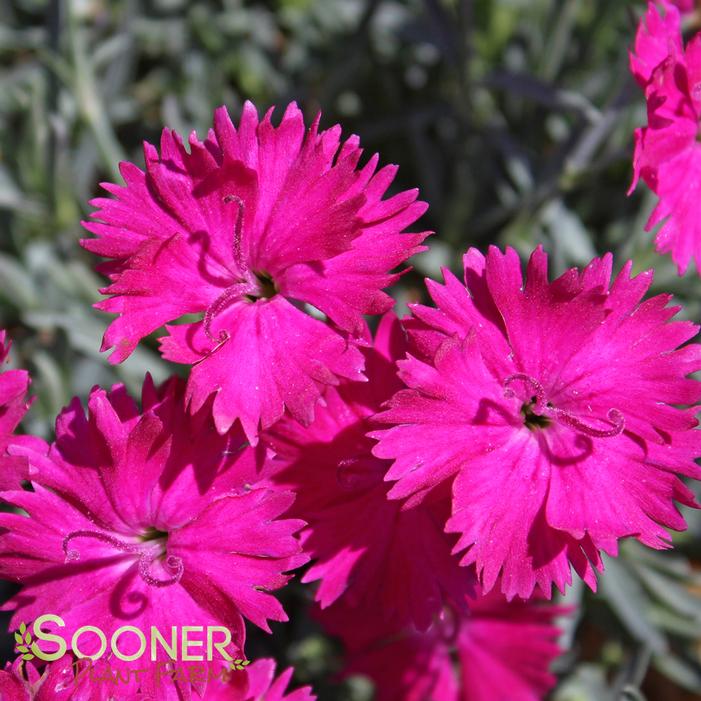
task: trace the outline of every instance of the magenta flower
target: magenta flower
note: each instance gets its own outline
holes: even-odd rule
[[[371,449],[376,442],[366,436],[371,427],[371,416],[402,386],[396,375],[395,361],[404,355],[405,341],[403,330],[395,316],[387,313],[381,321],[372,348],[364,350],[368,383],[342,382],[338,388],[330,388],[325,395],[325,406],[318,408],[315,421],[308,427],[284,417],[267,436],[284,467],[274,479],[281,485],[299,495],[290,513],[309,523],[302,535],[305,551],[316,561],[301,581],[305,582],[322,581],[315,597],[325,608],[340,598],[354,605],[381,602],[382,618],[400,628],[412,621],[421,628],[427,628],[448,594],[458,601],[470,590],[472,576],[450,553],[455,538],[444,535],[443,525],[449,513],[448,499],[404,509],[400,502],[387,500],[388,485],[382,479],[391,463],[372,456]]]
[[[679,16],[675,8],[667,5],[665,18],[661,18],[659,10],[651,1],[646,20],[641,22],[636,41],[636,52],[631,59],[632,70],[645,90],[649,124],[635,132],[634,176],[630,193],[641,177],[659,200],[646,225],[648,231],[661,224],[656,237],[656,248],[661,253],[671,253],[680,275],[684,274],[692,260],[701,272],[701,209],[697,192],[701,184],[701,144],[699,140],[699,122],[701,115],[701,35],[695,36],[684,50],[682,43]]]
[[[113,701],[118,698],[122,701],[145,701],[147,697],[137,692],[133,694],[122,685],[118,686],[104,682],[94,683],[84,673],[85,668],[90,664],[88,660],[77,660],[71,655],[67,655],[56,661],[46,664],[41,671],[35,667],[33,662],[25,662],[20,658],[0,672],[0,700],[5,701]],[[175,694],[175,686],[161,684],[159,701],[180,701],[184,698]],[[105,669],[106,665],[98,665]]]
[[[320,619],[330,632],[343,640],[347,653],[347,665],[343,673],[365,675],[375,683],[375,701],[528,701],[541,701],[557,681],[548,668],[561,651],[557,643],[560,631],[553,621],[556,616],[566,613],[566,609],[545,605],[533,600],[527,602],[516,600],[509,603],[500,595],[492,594],[469,601],[469,611],[448,607],[428,630],[422,633],[412,629],[399,631],[378,627],[376,609],[356,609],[337,604],[320,615]]]
[[[22,479],[27,478],[27,463],[24,458],[8,455],[7,450],[11,442],[28,446],[32,444],[32,438],[28,436],[20,436],[14,435],[15,430],[27,411],[31,403],[26,397],[30,382],[28,373],[23,370],[0,370],[0,489],[11,489],[18,488]],[[6,336],[5,331],[0,330],[0,365],[6,362],[10,348],[10,342],[6,342]]]
[[[20,657],[11,664],[7,664],[4,670],[0,671],[0,700],[5,701],[104,701],[99,693],[90,696],[86,688],[81,684],[76,684],[74,678],[71,658],[68,657],[62,660],[46,665],[41,674],[31,662],[23,662]]]
[[[319,133],[317,120],[306,133],[301,111],[291,103],[277,129],[271,123],[272,109],[260,122],[254,106],[247,102],[237,130],[223,107],[215,112],[214,129],[203,143],[191,134],[189,153],[177,134],[167,129],[162,134],[160,155],[152,145],[145,145],[146,173],[129,163],[121,164],[126,186],[103,185],[115,197],[94,199],[96,221],[84,225],[99,238],[82,242],[85,247],[112,260],[102,268],[112,279],[98,308],[119,315],[107,329],[102,349],[115,348],[111,361],[125,360],[142,337],[185,315],[198,315],[197,320],[167,327],[168,335],[160,341],[162,353],[168,360],[192,365],[186,396],[196,411],[214,393],[213,413],[218,430],[223,433],[239,418],[251,443],[256,441],[258,429],[272,426],[287,408],[294,418],[308,424],[324,388],[344,378],[362,380],[362,356],[355,344],[364,332],[363,314],[379,314],[392,307],[392,299],[382,291],[399,277],[390,271],[420,250],[425,235],[400,233],[426,211],[413,189],[382,200],[397,171],[392,165],[377,171],[377,156],[358,169],[361,152],[355,135],[341,144],[339,126]],[[313,307],[327,315],[327,324],[305,312]]]
[[[216,431],[208,405],[192,416],[185,411],[184,382],[174,379],[157,391],[149,380],[144,384],[142,413],[120,385],[109,393],[97,388],[90,394],[88,418],[77,399],[58,417],[55,443],[41,451],[27,450],[34,491],[4,491],[1,499],[27,513],[0,513],[0,577],[21,583],[24,587],[3,608],[14,611],[12,628],[50,612],[64,618],[66,639],[81,625],[99,626],[107,636],[125,623],[148,631],[152,625],[169,632],[174,625],[225,626],[232,632],[231,654],[242,654],[245,618],[269,632],[268,620],[287,620],[280,603],[269,593],[287,584],[290,571],[308,560],[293,534],[304,525],[301,521],[277,518],[291,506],[293,495],[259,486],[265,451],[248,447],[240,430],[223,437]],[[86,640],[82,652],[93,655],[100,645],[96,637]],[[138,639],[126,637],[122,648],[128,655]]]
[[[696,0],[662,0],[666,4],[670,4],[676,7],[681,13],[686,14],[690,13],[694,11],[696,6]]]
[[[674,4],[667,2],[657,2],[649,0],[646,14],[640,21],[636,35],[633,51],[630,52],[630,70],[642,88],[646,88],[656,68],[670,56],[677,57],[683,54],[683,47],[679,9]]]
[[[421,358],[410,356],[400,364],[400,376],[409,388],[397,393],[380,419],[394,426],[373,434],[381,440],[374,454],[395,461],[385,477],[395,483],[389,494],[391,498],[421,497],[452,481],[452,514],[446,530],[461,533],[457,549],[464,552],[463,565],[474,564],[487,592],[501,575],[506,596],[530,597],[536,584],[548,598],[553,583],[561,590],[571,582],[570,565],[594,589],[596,570],[602,570],[600,550],[615,556],[619,538],[632,537],[655,549],[670,547],[668,529],[681,530],[687,527],[674,502],[697,506],[692,494],[675,473],[700,478],[701,472],[693,460],[701,454],[701,432],[694,431],[701,384],[687,376],[701,367],[701,346],[693,344],[678,349],[699,331],[691,322],[670,320],[679,308],[668,308],[669,294],[641,301],[652,281],[652,271],[630,278],[630,262],[611,284],[611,255],[593,261],[581,272],[573,268],[552,283],[548,281],[547,256],[539,247],[530,258],[525,285],[517,252],[491,247],[486,258],[473,248],[464,257],[465,287],[446,270],[445,285],[427,282],[436,309],[416,305],[411,333]]]
[[[261,659],[248,666],[244,673],[233,673],[230,679],[226,682],[219,678],[209,682],[205,691],[201,698],[205,701],[315,701],[316,697],[309,687],[304,687],[291,692],[286,691],[293,675],[293,669],[289,668],[276,678],[275,673],[276,663],[271,659]]]

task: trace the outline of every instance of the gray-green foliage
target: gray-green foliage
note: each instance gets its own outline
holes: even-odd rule
[[[0,323],[15,339],[14,361],[30,369],[38,398],[24,429],[50,436],[52,418],[74,393],[84,396],[92,385],[124,381],[135,389],[148,368],[159,380],[170,371],[150,342],[122,366],[111,367],[98,350],[107,317],[91,309],[101,284],[92,259],[79,248],[80,224],[100,180],[118,180],[117,162],[125,157],[141,163],[140,140],[157,140],[162,125],[205,133],[214,107],[225,102],[235,115],[247,97],[262,109],[297,99],[310,117],[321,107],[325,126],[341,120],[347,133],[358,132],[367,150],[401,166],[397,187],[419,186],[432,207],[424,222],[437,232],[430,252],[417,258],[414,275],[404,276],[396,292],[400,307],[421,295],[420,275],[438,275],[442,265],[456,267],[467,245],[511,244],[524,254],[539,242],[547,246],[557,270],[587,262],[594,255],[611,249],[617,266],[633,256],[636,270],[656,267],[655,291],[671,290],[684,305],[684,315],[697,319],[701,308],[701,284],[693,272],[681,280],[668,259],[657,256],[643,227],[653,201],[644,189],[627,199],[633,128],[645,120],[644,103],[627,71],[627,53],[643,3],[632,0],[285,0],[267,2],[160,0],[0,0]],[[596,599],[578,586],[567,597],[582,608],[565,626],[570,651],[559,663],[558,701],[642,698],[639,688],[649,667],[700,694],[701,584],[696,568],[701,560],[701,521],[692,514],[690,532],[679,539],[676,553],[656,553],[628,543],[618,560],[610,560]],[[324,681],[338,665],[337,650],[309,626],[277,627],[272,652],[296,663],[302,678],[314,681],[327,698],[367,698],[367,685],[355,678],[341,691]],[[302,607],[304,594],[291,594],[290,606]]]

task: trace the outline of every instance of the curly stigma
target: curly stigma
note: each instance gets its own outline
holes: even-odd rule
[[[263,271],[251,270],[246,256],[243,250],[243,223],[245,212],[245,205],[242,199],[236,195],[230,194],[222,198],[223,203],[228,204],[234,203],[237,207],[237,213],[234,225],[232,245],[232,253],[239,277],[228,286],[218,298],[214,300],[206,310],[203,319],[204,332],[211,341],[221,344],[227,341],[229,337],[229,332],[222,329],[216,337],[212,330],[212,324],[216,316],[225,310],[233,303],[242,300],[254,302],[260,299],[269,299],[277,295],[277,289],[271,275]]]
[[[77,530],[70,533],[63,539],[62,544],[66,563],[80,560],[80,550],[70,548],[71,543],[76,539],[83,538],[96,540],[111,546],[116,550],[138,556],[138,572],[142,579],[151,586],[158,587],[170,586],[179,582],[184,572],[184,565],[181,557],[171,555],[167,557],[163,563],[163,567],[173,573],[170,577],[163,579],[156,578],[151,572],[151,566],[165,554],[154,551],[153,546],[143,545],[147,543],[153,543],[163,539],[159,536],[167,537],[167,534],[161,534],[157,531],[149,531],[142,539],[142,543],[136,542],[126,542],[109,534],[98,531],[88,530]],[[158,538],[153,534],[159,534]]]
[[[571,412],[557,407],[551,402],[546,400],[546,392],[542,384],[531,376],[524,373],[516,373],[506,378],[503,383],[504,387],[504,396],[508,398],[516,398],[517,394],[512,385],[518,382],[522,383],[526,390],[525,394],[528,398],[521,407],[525,425],[531,430],[545,428],[553,422],[560,423],[588,436],[600,438],[613,437],[623,432],[625,425],[625,418],[621,411],[615,408],[610,408],[607,412],[606,418],[599,419],[606,427],[600,427],[593,426]]]

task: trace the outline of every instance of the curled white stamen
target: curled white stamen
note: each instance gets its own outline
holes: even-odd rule
[[[152,586],[159,587],[163,587],[170,586],[179,582],[184,572],[184,565],[182,559],[177,556],[168,556],[164,564],[169,569],[174,571],[172,576],[164,580],[158,579],[150,573],[150,568],[156,558],[155,556],[148,556],[145,552],[139,559],[139,573],[143,580]]]
[[[71,541],[77,538],[91,538],[113,546],[117,549],[122,551],[135,553],[140,551],[138,544],[125,542],[113,536],[98,531],[86,530],[77,530],[72,532],[63,539],[62,544],[66,562],[75,561],[80,560],[80,552],[77,550],[70,550],[69,545]]]
[[[151,586],[160,587],[170,586],[179,582],[184,572],[184,564],[181,557],[171,555],[166,558],[164,566],[173,572],[172,576],[166,579],[158,579],[151,574],[150,569],[159,556],[150,549],[145,549],[142,544],[123,541],[113,536],[99,531],[87,530],[76,530],[67,535],[63,540],[62,545],[66,563],[80,560],[80,552],[76,549],[70,549],[70,543],[77,538],[90,538],[107,544],[122,552],[138,555],[138,572],[142,579]]]
[[[225,330],[220,331],[218,337],[214,336],[211,330],[212,323],[217,314],[224,310],[233,302],[239,299],[244,295],[251,291],[251,285],[244,282],[240,282],[234,284],[229,287],[209,306],[204,315],[203,320],[203,328],[208,338],[213,342],[220,344],[229,339],[229,332]]]
[[[611,424],[611,428],[606,429],[602,428],[597,428],[589,425],[580,418],[562,409],[552,407],[548,409],[548,414],[555,418],[555,420],[589,436],[603,438],[610,437],[614,437],[622,433],[625,427],[625,418],[621,411],[615,408],[608,409],[606,422]]]
[[[248,265],[243,255],[242,246],[242,236],[243,222],[245,207],[243,200],[240,197],[230,194],[223,197],[223,202],[228,203],[235,203],[238,207],[237,217],[234,225],[233,242],[233,254],[235,262],[241,275],[245,277],[248,270]]]
[[[503,383],[504,387],[504,397],[513,398],[517,396],[511,385],[515,382],[520,381],[526,386],[531,397],[530,401],[526,402],[529,413],[556,421],[588,436],[600,438],[614,437],[622,433],[625,427],[625,418],[621,411],[615,408],[608,409],[606,419],[601,419],[601,421],[609,424],[610,428],[599,428],[590,425],[581,418],[566,410],[557,407],[546,401],[546,393],[542,384],[534,378],[524,373],[516,373],[506,378]]]
[[[517,381],[520,381],[527,385],[533,393],[535,401],[533,404],[533,411],[540,412],[544,409],[545,397],[545,390],[541,383],[534,378],[524,373],[517,373],[507,377],[504,381],[504,396],[510,398],[517,396],[510,385]]]

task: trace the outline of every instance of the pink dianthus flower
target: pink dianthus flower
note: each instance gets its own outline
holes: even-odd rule
[[[274,477],[275,481],[298,495],[290,513],[309,523],[302,533],[305,551],[316,561],[303,578],[303,582],[322,581],[315,596],[324,608],[339,600],[356,605],[380,603],[379,610],[383,620],[400,628],[411,622],[422,628],[428,627],[447,595],[458,601],[471,589],[473,575],[450,553],[456,537],[444,534],[443,526],[449,513],[449,497],[403,509],[401,502],[386,498],[389,487],[383,479],[390,463],[372,455],[375,441],[365,435],[373,426],[372,417],[402,385],[396,374],[395,361],[404,356],[406,343],[400,323],[392,313],[381,319],[372,347],[364,349],[368,383],[344,382],[326,392],[324,406],[317,409],[315,421],[307,428],[286,417],[281,420],[267,437],[283,466]]]
[[[670,56],[677,57],[683,54],[683,45],[681,31],[681,23],[679,11],[673,4],[656,2],[649,0],[646,14],[641,18],[636,34],[634,47],[629,56],[630,70],[636,80],[642,88],[646,87],[657,67]]]
[[[186,314],[199,318],[167,327],[168,335],[160,340],[163,357],[192,366],[186,395],[196,411],[214,393],[213,412],[218,431],[224,432],[239,418],[250,441],[256,442],[259,427],[268,428],[287,411],[297,420],[309,423],[324,388],[344,378],[362,380],[363,358],[355,343],[365,331],[363,314],[379,314],[392,307],[392,299],[381,290],[398,279],[391,271],[420,249],[426,234],[400,233],[426,210],[415,189],[382,199],[396,174],[394,165],[377,170],[377,155],[358,169],[362,151],[355,135],[341,144],[339,126],[319,133],[317,120],[306,133],[301,111],[291,103],[277,128],[272,125],[270,110],[260,122],[254,106],[247,102],[237,129],[223,106],[215,112],[214,127],[203,142],[190,135],[188,152],[176,132],[163,130],[160,153],[150,143],[145,145],[145,173],[129,162],[120,166],[126,186],[102,185],[115,197],[94,199],[95,219],[84,226],[98,237],[82,242],[87,249],[112,260],[103,267],[112,283],[102,291],[111,298],[96,305],[104,311],[119,314],[106,331],[102,349],[115,348],[111,361],[123,361],[143,337]],[[306,312],[313,307],[331,320],[327,324]]]
[[[27,477],[27,464],[24,458],[7,455],[7,449],[11,442],[27,445],[32,445],[32,438],[28,436],[21,436],[15,435],[15,430],[27,411],[31,402],[26,397],[30,382],[28,373],[23,370],[0,370],[0,489],[7,489],[18,488],[22,479]],[[5,331],[0,330],[0,366],[7,361],[11,343],[6,342],[6,335]]]
[[[268,620],[288,620],[280,604],[270,593],[288,583],[289,571],[308,561],[295,535],[304,522],[278,517],[290,507],[294,495],[264,486],[266,452],[249,446],[240,430],[223,436],[216,431],[208,405],[192,416],[186,411],[184,382],[174,378],[158,390],[148,379],[144,385],[141,411],[120,385],[109,392],[96,388],[90,395],[87,418],[77,399],[56,419],[56,442],[42,450],[15,448],[28,459],[33,491],[4,491],[0,497],[25,513],[0,513],[0,577],[22,584],[22,589],[3,606],[13,612],[12,629],[50,612],[66,622],[61,632],[67,641],[81,625],[99,626],[108,638],[121,625],[138,626],[144,632],[155,626],[167,635],[174,625],[225,626],[231,631],[230,656],[241,655],[245,636],[244,618],[269,631]],[[100,645],[96,636],[80,645],[82,654],[93,655]],[[135,636],[125,636],[119,647],[128,656],[138,644]]]
[[[679,13],[674,7],[666,5],[662,16],[659,5],[650,1],[646,18],[641,21],[631,59],[631,69],[644,90],[647,102],[648,124],[635,132],[634,174],[631,193],[641,177],[659,200],[646,225],[648,231],[659,225],[655,246],[660,253],[670,253],[681,275],[685,273],[691,261],[695,261],[697,272],[701,272],[701,210],[699,194],[701,187],[701,146],[699,142],[701,113],[701,35],[697,35],[684,47],[682,41]]]
[[[666,4],[670,4],[674,6],[683,14],[688,14],[694,11],[697,4],[697,0],[663,0]]]
[[[7,664],[4,670],[0,670],[0,700],[5,701],[92,701],[88,695],[75,687],[73,674],[69,658],[47,665],[41,674],[31,662],[26,662],[19,658],[11,664]]]
[[[566,613],[566,609],[543,604],[537,600],[508,602],[499,594],[493,593],[468,602],[468,609],[447,607],[428,630],[421,632],[411,628],[398,631],[378,626],[377,610],[372,608],[358,609],[339,604],[318,615],[322,623],[332,634],[338,635],[345,644],[347,659],[343,674],[368,676],[375,683],[375,701],[538,701],[542,701],[557,680],[548,668],[561,651],[557,643],[560,631],[554,622],[556,616]]]
[[[77,660],[69,654],[58,660],[44,665],[43,669],[39,669],[31,662],[18,658],[11,664],[7,664],[5,670],[0,671],[0,700],[5,701],[114,701],[117,697],[121,701],[146,701],[147,697],[137,692],[133,694],[122,687],[104,683],[92,683],[84,671],[91,664],[89,660]],[[181,701],[182,696],[177,696],[175,688],[162,685],[160,701]]]
[[[652,281],[652,271],[630,278],[630,262],[611,283],[611,256],[593,260],[582,272],[574,268],[549,283],[547,257],[540,247],[530,257],[525,284],[517,251],[491,247],[486,257],[473,248],[464,257],[464,285],[447,270],[444,285],[428,280],[428,288],[437,308],[414,306],[415,320],[408,324],[417,352],[399,363],[400,376],[408,388],[397,393],[379,419],[394,426],[372,434],[381,441],[374,451],[378,457],[395,460],[385,479],[395,482],[388,496],[419,501],[438,487],[452,482],[452,514],[446,530],[461,533],[456,549],[464,552],[463,565],[474,564],[487,592],[499,580],[506,596],[530,597],[536,585],[549,598],[553,582],[561,591],[571,580],[571,566],[594,589],[596,570],[602,570],[601,550],[615,556],[619,538],[632,537],[655,549],[670,547],[668,529],[681,530],[687,527],[674,502],[698,506],[678,474],[700,478],[701,470],[693,460],[701,454],[701,432],[694,430],[701,384],[687,376],[701,367],[701,345],[684,345],[699,329],[689,321],[670,321],[679,308],[668,307],[669,294],[642,300]]]

